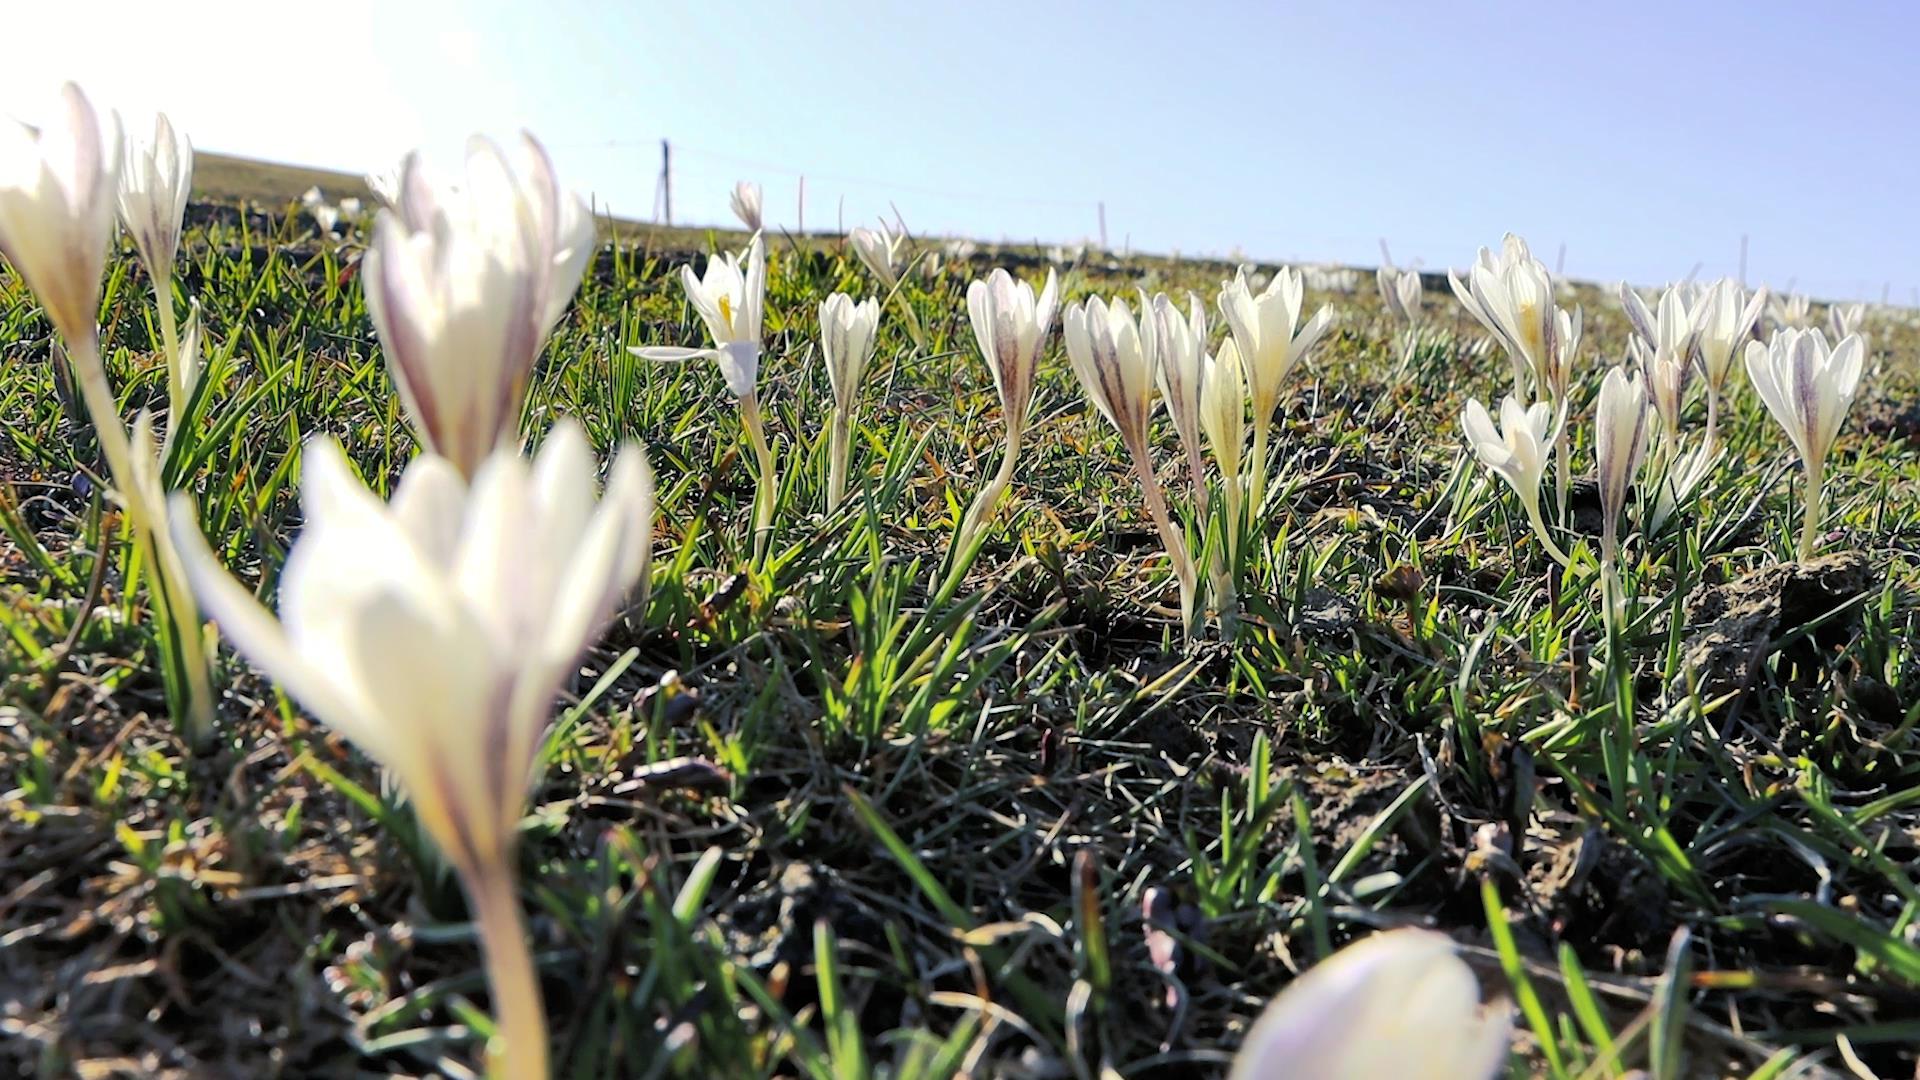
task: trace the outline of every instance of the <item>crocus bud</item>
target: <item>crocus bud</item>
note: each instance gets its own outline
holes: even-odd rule
[[[763,199],[761,185],[742,180],[736,184],[730,198],[730,208],[734,214],[750,232],[758,233],[763,229],[762,218]]]
[[[102,118],[77,86],[70,83],[62,88],[62,112],[37,130],[20,122],[0,119],[0,251],[35,294],[60,336],[72,346],[90,348],[98,333],[97,319],[104,269],[113,230],[122,147],[118,119],[111,111]]]
[[[718,363],[729,391],[742,401],[756,394],[758,368],[762,349],[762,323],[766,277],[765,247],[761,235],[755,234],[743,256],[735,253],[716,254],[708,259],[703,276],[695,274],[690,266],[681,266],[682,282],[687,298],[706,326],[714,346],[708,349],[658,346],[630,348],[635,354],[649,359],[671,361],[713,357]]]
[[[1207,327],[1205,310],[1197,294],[1189,293],[1189,308],[1184,317],[1164,293],[1147,300],[1143,297],[1142,332],[1150,351],[1160,387],[1188,460],[1197,496],[1204,506],[1205,486],[1202,471],[1202,412],[1207,361],[1206,351]]]
[[[1603,558],[1611,563],[1617,552],[1618,521],[1624,512],[1628,491],[1646,453],[1649,431],[1647,418],[1650,407],[1640,375],[1628,376],[1618,367],[1609,370],[1602,383],[1597,408],[1595,448],[1603,517]]]
[[[593,247],[595,226],[582,201],[560,189],[544,149],[530,136],[523,136],[515,162],[496,144],[480,137],[469,141],[462,185],[435,185],[416,157],[404,162],[396,204],[379,215],[365,260],[366,301],[390,369],[421,443],[470,478],[496,447],[515,443],[528,384],[542,344],[577,289]]]
[[[1660,422],[1662,437],[1669,443],[1680,435],[1682,414],[1693,371],[1693,365],[1684,352],[1676,353],[1664,347],[1658,349],[1650,348],[1638,337],[1629,340],[1628,356],[1630,360],[1638,369],[1642,382],[1647,388],[1650,403]]]
[[[882,220],[877,230],[858,226],[849,232],[848,241],[858,259],[887,290],[897,286],[900,272],[904,264],[906,234],[902,231],[896,232]]]
[[[861,382],[873,354],[880,311],[878,302],[871,297],[856,304],[847,294],[835,292],[819,306],[822,348],[837,410],[850,415],[855,407]]]
[[[1203,399],[1201,417],[1215,461],[1230,486],[1240,478],[1245,452],[1246,426],[1246,391],[1237,346],[1229,339],[1222,342],[1209,364],[1202,381]]]
[[[157,115],[151,142],[129,140],[118,192],[119,217],[133,239],[141,260],[159,290],[164,290],[172,278],[193,171],[193,150],[189,138],[177,136],[165,114]]]
[[[1477,980],[1445,936],[1427,930],[1403,929],[1373,934],[1311,968],[1271,1002],[1244,1041],[1229,1074],[1229,1080],[1360,1080],[1409,1075],[1410,1069],[1433,1080],[1491,1080],[1506,1062],[1511,1028],[1510,1012],[1504,1004],[1482,1006]]]
[[[985,281],[972,281],[967,293],[968,311],[978,346],[991,371],[1000,397],[1010,441],[1017,441],[1026,428],[1039,358],[1054,319],[1058,288],[1055,274],[1051,269],[1037,298],[1030,284],[1016,280],[1003,269],[996,268]]]

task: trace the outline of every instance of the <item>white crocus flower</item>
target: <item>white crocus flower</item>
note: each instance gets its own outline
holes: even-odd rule
[[[225,637],[302,705],[389,770],[408,794],[415,817],[458,873],[479,924],[503,1047],[500,1075],[539,1078],[548,1074],[544,1014],[513,882],[515,839],[556,697],[646,565],[652,517],[652,479],[641,451],[622,451],[596,507],[594,455],[576,423],[556,426],[533,462],[502,446],[484,461],[469,483],[451,462],[430,453],[413,460],[384,504],[355,477],[340,446],[323,436],[305,448],[301,498],[305,522],[280,573],[278,620],[223,568],[200,534],[190,502],[175,495],[170,523],[186,574]]]
[[[760,184],[747,181],[741,181],[736,184],[730,197],[730,208],[734,214],[750,232],[759,233],[763,228],[763,192]]]
[[[1540,509],[1540,489],[1547,465],[1549,449],[1557,443],[1560,434],[1552,406],[1543,401],[1526,407],[1512,394],[1501,401],[1499,426],[1479,400],[1469,400],[1462,415],[1462,428],[1469,446],[1481,463],[1511,486],[1521,500],[1529,522],[1539,540],[1556,562],[1566,565],[1571,560],[1550,535]]]
[[[1861,303],[1846,304],[1835,303],[1828,306],[1827,313],[1827,334],[1836,342],[1850,335],[1858,334],[1865,317],[1866,306]]]
[[[1302,326],[1299,322],[1304,300],[1304,281],[1298,269],[1281,267],[1262,292],[1254,294],[1243,266],[1232,281],[1223,283],[1217,302],[1235,342],[1251,393],[1253,436],[1249,501],[1257,515],[1263,502],[1268,477],[1267,446],[1269,434],[1288,374],[1331,325],[1334,316],[1330,308],[1323,306]]]
[[[1401,270],[1388,266],[1380,266],[1376,275],[1379,292],[1390,317],[1411,325],[1416,325],[1422,320],[1422,302],[1423,286],[1420,272],[1413,270]]]
[[[732,252],[710,256],[703,275],[696,275],[690,265],[681,266],[682,283],[688,300],[705,325],[713,345],[709,348],[654,346],[629,348],[632,353],[647,359],[669,361],[710,358],[717,361],[728,389],[738,401],[743,424],[756,457],[758,472],[754,510],[755,560],[763,557],[769,540],[778,488],[772,451],[766,433],[757,393],[757,380],[762,350],[762,326],[767,273],[766,252],[762,236],[756,232],[743,256]]]
[[[1705,439],[1691,451],[1680,451],[1676,448],[1670,455],[1647,526],[1649,532],[1658,532],[1686,502],[1695,490],[1711,473],[1719,458],[1720,450],[1711,439]]]
[[[1595,452],[1603,519],[1602,553],[1604,562],[1612,566],[1618,554],[1618,523],[1625,509],[1627,495],[1647,451],[1649,428],[1647,417],[1651,407],[1640,375],[1627,375],[1623,369],[1616,367],[1609,370],[1603,380],[1597,404]]]
[[[1515,394],[1523,397],[1530,393],[1546,394],[1553,367],[1562,362],[1558,334],[1560,325],[1554,304],[1555,288],[1548,271],[1517,235],[1506,234],[1499,256],[1483,247],[1464,281],[1450,270],[1450,285],[1462,305],[1488,330],[1507,352],[1512,367]]]
[[[1204,518],[1208,504],[1202,450],[1204,434],[1201,416],[1205,394],[1204,381],[1208,363],[1206,344],[1208,330],[1204,307],[1198,295],[1189,292],[1188,312],[1183,316],[1166,294],[1142,299],[1142,333],[1154,359],[1159,386],[1187,459],[1198,510]]]
[[[1826,461],[1857,391],[1864,361],[1865,345],[1859,337],[1851,334],[1830,349],[1820,330],[1777,330],[1770,343],[1750,342],[1746,348],[1746,367],[1752,383],[1773,417],[1785,430],[1801,458],[1805,472],[1805,518],[1800,539],[1799,558],[1810,559],[1817,538]]]
[[[970,506],[955,535],[947,571],[935,601],[950,599],[977,555],[986,522],[1010,484],[1029,419],[1038,363],[1056,313],[1058,286],[1056,274],[1050,269],[1044,286],[1037,297],[1031,285],[996,267],[985,280],[972,281],[967,292],[968,313],[978,347],[993,376],[1001,403],[1005,433],[1005,450],[999,470]]]
[[[884,288],[891,290],[897,287],[904,264],[906,235],[904,230],[896,231],[882,220],[876,230],[857,225],[848,235],[848,241],[859,261],[871,272]]]
[[[1148,445],[1148,428],[1155,402],[1158,360],[1153,347],[1147,344],[1126,301],[1117,299],[1110,304],[1095,296],[1084,304],[1069,305],[1062,323],[1070,364],[1089,399],[1118,431],[1143,489],[1147,510],[1159,531],[1179,582],[1183,623],[1190,633],[1196,608],[1197,572],[1182,531],[1173,521],[1152,463]]]
[[[1229,337],[1221,343],[1215,354],[1206,364],[1202,381],[1201,423],[1214,459],[1222,475],[1225,512],[1226,557],[1229,564],[1237,569],[1241,528],[1242,488],[1246,435],[1246,390],[1237,348]],[[1219,598],[1223,609],[1231,606],[1232,596],[1224,595]],[[1219,576],[1230,588],[1234,580],[1229,576]]]
[[[832,511],[844,498],[852,424],[858,403],[859,391],[874,350],[880,311],[879,302],[870,298],[857,304],[846,294],[836,292],[820,305],[821,346],[834,399],[831,423],[827,508]]]
[[[415,156],[404,161],[396,203],[379,214],[363,266],[367,304],[389,367],[421,444],[470,477],[497,446],[515,445],[527,390],[540,349],[579,285],[594,244],[594,224],[582,201],[559,187],[546,152],[532,136],[523,136],[514,158],[490,139],[470,139],[461,184],[436,184]]]
[[[1777,329],[1797,328],[1802,329],[1809,327],[1811,320],[1811,300],[1807,295],[1790,293],[1785,295],[1775,294],[1769,301],[1768,312]]]
[[[0,251],[35,295],[70,350],[97,338],[97,319],[104,269],[113,233],[122,145],[117,115],[99,115],[77,85],[63,86],[61,114],[37,129],[16,121],[0,119]]]
[[[1662,445],[1669,446],[1680,436],[1681,418],[1693,370],[1692,364],[1685,353],[1675,354],[1662,349],[1650,349],[1638,337],[1629,340],[1628,357],[1638,369],[1661,427]]]
[[[1744,346],[1755,334],[1768,298],[1768,291],[1763,287],[1749,298],[1738,282],[1731,278],[1722,278],[1699,293],[1690,316],[1694,345],[1707,395],[1708,415],[1707,429],[1710,442],[1715,437],[1721,396],[1726,392],[1729,375]]]
[[[1377,933],[1343,949],[1306,972],[1269,1004],[1242,1044],[1229,1073],[1229,1080],[1362,1080],[1414,1076],[1435,1080],[1492,1080],[1507,1062],[1512,1016],[1505,1004],[1482,1005],[1477,979],[1446,936],[1427,930],[1402,929]]]
[[[118,189],[119,219],[131,236],[153,287],[169,372],[168,441],[181,424],[192,377],[183,364],[184,354],[172,302],[172,282],[193,170],[193,152],[190,140],[176,134],[165,114],[157,115],[152,140],[144,144],[130,139]]]

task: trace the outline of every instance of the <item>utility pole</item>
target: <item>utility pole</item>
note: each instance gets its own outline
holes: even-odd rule
[[[1747,284],[1747,269],[1749,236],[1743,232],[1740,241],[1739,270],[1739,280],[1743,289]]]
[[[661,139],[661,170],[659,184],[663,209],[664,224],[671,227],[672,221],[670,155],[670,143],[665,139]]]
[[[1100,247],[1103,252],[1108,250],[1108,236],[1104,201],[1100,201],[1097,206]]]
[[[804,175],[799,176],[797,206],[797,222],[796,235],[805,235],[804,214],[804,208],[806,192]]]

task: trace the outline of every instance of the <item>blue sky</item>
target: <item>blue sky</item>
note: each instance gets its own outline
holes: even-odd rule
[[[1055,242],[1097,236],[1097,205],[1105,202],[1110,244],[1148,250],[1374,265],[1384,237],[1398,262],[1459,266],[1511,229],[1573,277],[1643,283],[1736,272],[1742,234],[1750,236],[1749,280],[1826,295],[1914,302],[1920,276],[1920,87],[1913,73],[1920,5],[1841,2],[1813,7],[1766,2],[1551,4],[1180,3],[531,3],[347,0],[322,6],[214,0],[168,4],[68,0],[9,16],[30,46],[0,65],[0,109],[31,116],[68,77],[130,114],[164,108],[202,147],[359,171],[384,166],[415,144],[451,157],[466,132],[532,130],[550,146],[565,181],[626,217],[652,214],[661,137],[675,143],[675,220],[722,222],[733,180],[763,182],[770,224],[792,227],[802,174],[809,228],[864,222],[897,206],[915,232]]]

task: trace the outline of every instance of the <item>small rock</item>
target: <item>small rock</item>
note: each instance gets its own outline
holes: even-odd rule
[[[1687,608],[1689,633],[1684,646],[1683,670],[1673,691],[1684,694],[1690,678],[1702,700],[1712,700],[1745,687],[1756,669],[1766,658],[1776,634],[1818,619],[1875,586],[1875,576],[1867,557],[1859,552],[1842,552],[1805,562],[1766,567],[1730,583],[1702,588],[1691,598]]]

